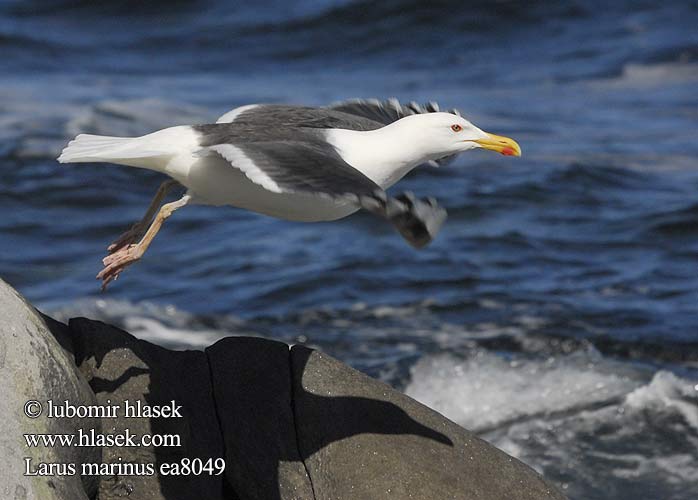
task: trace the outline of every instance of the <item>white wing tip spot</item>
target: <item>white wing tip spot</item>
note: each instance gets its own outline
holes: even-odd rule
[[[216,123],[232,123],[236,119],[242,114],[250,110],[259,106],[259,104],[251,104],[238,107],[226,113],[217,119]]]

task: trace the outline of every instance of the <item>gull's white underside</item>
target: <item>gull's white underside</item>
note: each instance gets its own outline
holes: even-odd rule
[[[191,198],[190,203],[220,206],[229,205],[267,215],[288,220],[309,222],[334,220],[347,216],[359,209],[356,205],[326,197],[295,193],[283,193],[274,182],[261,171],[238,149],[231,146],[220,153],[227,154],[238,168],[233,168],[228,160],[223,157],[212,154],[201,156],[198,134],[191,127],[181,126],[161,130],[141,137],[129,139],[82,135],[70,144],[59,158],[62,163],[85,162],[108,162],[159,171],[168,175],[186,187]]]

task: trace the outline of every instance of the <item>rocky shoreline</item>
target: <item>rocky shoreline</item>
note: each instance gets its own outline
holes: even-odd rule
[[[172,351],[139,339],[118,328],[82,317],[63,324],[39,313],[14,290],[0,279],[0,392],[3,402],[0,421],[0,491],[2,498],[51,500],[108,499],[260,499],[264,500],[311,499],[563,499],[563,495],[533,470],[420,403],[316,350],[255,337],[228,337],[201,351]],[[43,435],[93,436],[86,446],[29,446],[26,436]],[[176,443],[107,442],[103,440],[127,435],[137,440],[145,436],[175,439]],[[46,411],[52,403],[63,416],[82,407],[83,415],[48,418]],[[49,464],[73,464],[76,473],[54,467]],[[98,473],[81,475],[85,470]]]

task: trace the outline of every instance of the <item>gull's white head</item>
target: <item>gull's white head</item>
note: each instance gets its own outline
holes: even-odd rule
[[[427,159],[436,159],[477,148],[487,149],[509,156],[521,156],[521,148],[513,139],[484,132],[464,118],[455,114],[443,112],[434,112],[411,115],[392,124],[400,129],[410,146],[419,149]]]

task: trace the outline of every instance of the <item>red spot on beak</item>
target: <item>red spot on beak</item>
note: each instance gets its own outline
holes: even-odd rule
[[[502,149],[501,154],[507,156],[512,156],[515,154],[514,150],[510,147],[506,147]]]

